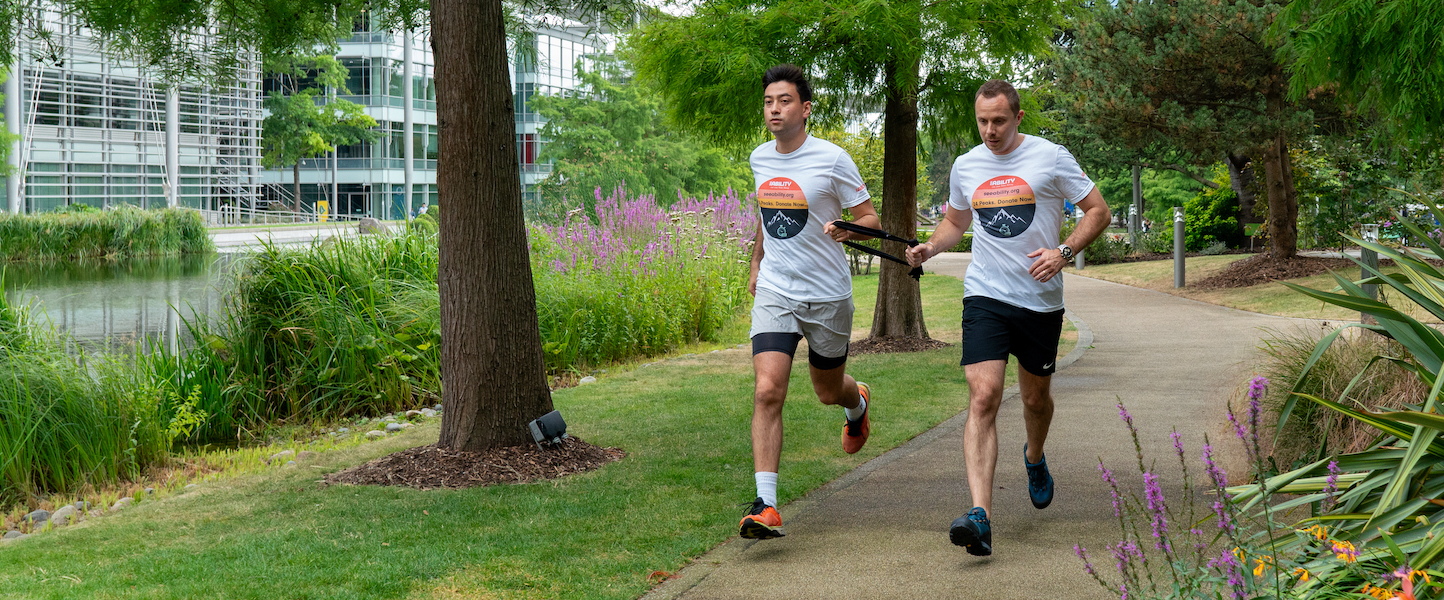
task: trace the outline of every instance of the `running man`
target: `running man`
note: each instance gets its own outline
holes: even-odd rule
[[[795,351],[802,337],[808,339],[811,380],[820,402],[845,408],[842,443],[845,453],[859,452],[869,437],[869,388],[844,372],[852,326],[853,312],[851,278],[841,241],[870,239],[832,226],[846,208],[860,226],[875,228],[881,226],[857,166],[846,152],[832,143],[807,135],[806,124],[812,109],[811,87],[803,71],[794,65],[777,65],[762,76],[765,124],[776,139],[756,147],[750,158],[760,211],[759,228],[752,254],[749,292],[755,296],[750,333],[756,378],[751,428],[757,497],[740,523],[741,538],[764,539],[785,536],[777,506],[778,473],[783,437],[782,412]]]
[[[983,143],[956,159],[950,175],[949,211],[930,241],[907,250],[908,261],[916,266],[957,243],[975,220],[982,231],[974,234],[972,261],[965,276],[962,361],[970,391],[969,413],[964,436],[968,482],[973,508],[951,524],[950,540],[976,556],[992,554],[990,515],[998,445],[995,417],[1001,401],[1008,354],[1017,356],[1027,438],[1024,453],[1031,502],[1038,510],[1048,507],[1055,493],[1043,452],[1055,405],[1049,389],[1064,315],[1062,270],[1065,264],[1103,232],[1112,217],[1104,199],[1067,149],[1039,137],[1020,134],[1018,130],[1023,114],[1015,87],[1002,80],[990,80],[980,88],[974,100],[978,126]],[[1058,241],[1065,202],[1076,204],[1085,213],[1072,234],[1060,245]]]

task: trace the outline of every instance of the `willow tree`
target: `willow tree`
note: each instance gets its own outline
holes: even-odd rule
[[[835,122],[882,109],[884,158],[881,218],[883,229],[909,239],[916,234],[917,165],[920,121],[934,141],[973,139],[977,133],[972,117],[975,90],[987,79],[1009,75],[1013,63],[1047,51],[1054,26],[1062,21],[1067,3],[1057,0],[963,0],[944,3],[908,0],[703,0],[689,17],[662,17],[639,28],[628,40],[626,49],[641,78],[662,90],[672,122],[723,144],[743,145],[764,139],[761,114],[761,75],[770,65],[791,62],[810,72],[815,91],[814,119]],[[926,337],[918,283],[908,276],[908,267],[884,261],[871,336]],[[898,242],[883,242],[883,249],[898,256],[906,249]]]
[[[1125,0],[1115,5],[1101,3],[1079,25],[1075,44],[1060,53],[1058,85],[1066,96],[1062,109],[1069,113],[1069,122],[1100,139],[1136,151],[1159,149],[1195,162],[1242,156],[1262,157],[1269,210],[1268,231],[1272,256],[1291,259],[1297,251],[1297,200],[1289,154],[1289,139],[1307,131],[1313,113],[1287,97],[1289,78],[1267,33],[1283,2],[1272,0],[1238,0],[1234,2],[1159,0]]]

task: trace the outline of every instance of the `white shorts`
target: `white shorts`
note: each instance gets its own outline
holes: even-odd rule
[[[751,313],[752,322],[749,337],[764,333],[783,333],[800,334],[807,340],[811,352],[827,358],[846,357],[851,336],[854,307],[851,297],[833,301],[815,302],[801,302],[792,300],[765,289],[758,289]]]

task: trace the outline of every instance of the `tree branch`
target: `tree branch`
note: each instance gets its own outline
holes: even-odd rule
[[[1181,164],[1159,164],[1144,162],[1140,162],[1140,166],[1156,170],[1172,170],[1184,174],[1199,183],[1211,189],[1217,189],[1221,186],[1216,182],[1203,177],[1195,173],[1186,166]]]

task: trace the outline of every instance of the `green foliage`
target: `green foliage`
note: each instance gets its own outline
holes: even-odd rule
[[[1133,252],[1126,239],[1121,238],[1116,239],[1105,232],[1085,248],[1077,249],[1083,253],[1085,264],[1094,265],[1112,264],[1122,262],[1124,258]],[[1066,220],[1060,230],[1059,240],[1065,240],[1076,228],[1076,221]]]
[[[970,233],[965,233],[960,239],[959,243],[953,247],[943,251],[950,252],[971,252],[972,248],[973,235]],[[918,231],[918,239],[920,243],[927,242],[933,232],[931,231]]]
[[[1226,185],[1229,175],[1222,166],[1215,166],[1213,173],[1215,180],[1224,183],[1217,188],[1206,188],[1184,203],[1185,217],[1185,251],[1198,252],[1216,243],[1222,243],[1230,247],[1236,247],[1242,242],[1238,226],[1238,200],[1232,189]],[[1173,224],[1170,218],[1159,223],[1158,234],[1162,242],[1166,243],[1171,253],[1173,241]]]
[[[1206,188],[1187,175],[1171,170],[1142,169],[1140,179],[1143,189],[1143,217],[1153,223],[1155,229],[1171,221],[1172,207],[1181,206]],[[1126,218],[1128,207],[1132,202],[1132,172],[1122,171],[1116,175],[1094,179],[1103,197],[1110,202],[1110,207]],[[1219,186],[1226,187],[1230,184],[1225,177]]]
[[[72,205],[59,212],[30,215],[0,214],[0,262],[24,260],[104,258],[175,255],[210,252],[215,248],[199,213],[187,209],[147,210],[124,206],[105,211]]]
[[[419,215],[409,223],[409,228],[414,231],[429,235],[437,235],[439,232],[439,205],[428,206],[428,209],[426,212]]]
[[[170,395],[170,403],[173,413],[167,425],[165,432],[165,438],[168,446],[173,444],[178,439],[189,439],[203,427],[209,417],[209,413],[202,409],[197,409],[203,389],[200,385],[195,385],[183,401],[174,391]]]
[[[0,176],[9,176],[11,171],[8,160],[13,142],[19,138],[19,134],[14,134],[10,132],[5,128],[0,128]],[[0,67],[0,84],[4,83],[10,75],[7,68]],[[0,7],[0,19],[3,19],[7,11]],[[3,106],[4,99],[4,95],[0,93],[0,106]],[[8,65],[13,63],[3,63]]]
[[[1173,248],[1171,220],[1163,222],[1165,226],[1156,226],[1154,230],[1147,233],[1138,234],[1139,252],[1172,254]]]
[[[1279,14],[1271,31],[1285,41],[1279,55],[1287,62],[1294,76],[1289,85],[1294,98],[1302,98],[1321,87],[1335,87],[1347,98],[1365,110],[1379,111],[1394,123],[1399,139],[1444,133],[1444,38],[1444,5],[1434,0],[1385,0],[1377,2],[1361,2],[1350,0],[1297,0],[1289,3]]]
[[[549,140],[539,158],[554,163],[552,174],[540,184],[542,202],[527,207],[530,216],[557,223],[568,209],[581,206],[594,215],[596,201],[624,184],[631,192],[656,195],[664,207],[679,197],[751,189],[751,182],[747,164],[689,134],[673,131],[663,124],[662,102],[657,92],[628,80],[622,64],[604,60],[595,71],[587,71],[578,66],[577,75],[587,93],[573,96],[534,96],[532,101],[546,121],[541,134]]]
[[[138,475],[143,468],[164,460],[168,447],[165,437],[165,425],[158,413],[158,396],[137,389],[125,365],[107,356],[71,355],[64,350],[68,340],[34,321],[29,306],[11,306],[0,292],[0,506],[34,495],[75,491],[88,484],[111,483]]]

